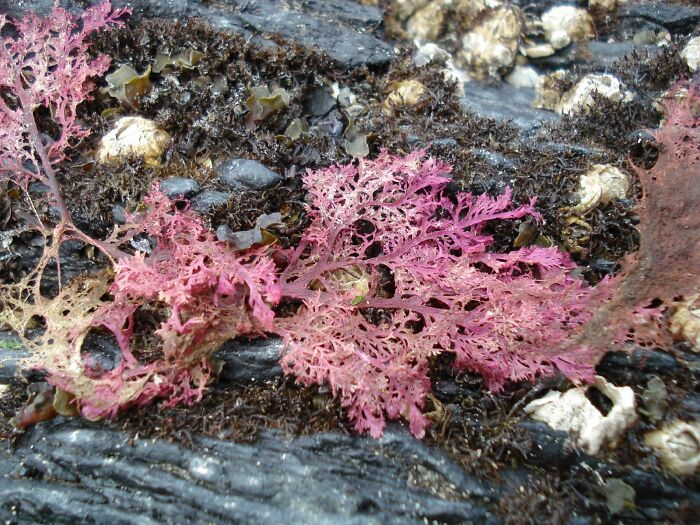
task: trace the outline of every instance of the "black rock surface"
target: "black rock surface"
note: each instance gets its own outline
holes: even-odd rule
[[[327,114],[335,107],[336,101],[326,88],[322,87],[318,87],[309,94],[305,101],[304,106],[306,113],[312,116],[320,117]]]
[[[691,31],[700,20],[700,7],[660,1],[650,3],[634,3],[627,5],[620,6],[617,15],[623,19],[628,18],[646,20],[665,27],[668,31],[678,32]]]
[[[284,345],[282,339],[275,337],[270,337],[266,339],[253,339],[249,340],[241,338],[227,342],[216,352],[215,357],[224,360],[224,366],[219,377],[220,381],[246,385],[251,384],[260,384],[278,377],[282,375],[282,370],[278,363]]]
[[[387,64],[395,54],[392,47],[378,36],[383,23],[383,15],[379,9],[349,0],[307,0],[300,2],[280,0],[224,0],[212,6],[209,2],[194,0],[113,0],[111,4],[115,7],[129,6],[134,11],[132,16],[140,17],[176,19],[199,18],[211,24],[213,28],[239,33],[261,45],[273,45],[270,40],[263,38],[263,34],[276,34],[305,46],[314,46],[324,52],[341,67],[348,68],[364,65],[377,66]],[[40,0],[36,2],[0,0],[0,12],[6,12],[12,17],[20,17],[28,8],[43,16],[50,12],[54,1]],[[85,4],[96,4],[98,0],[79,2],[72,0],[63,0],[60,4],[75,12],[80,12]]]
[[[381,441],[338,434],[321,434],[289,441],[272,432],[263,433],[255,444],[239,444],[195,437],[192,449],[168,442],[137,439],[83,420],[60,418],[38,425],[21,438],[12,456],[0,455],[0,519],[13,523],[87,523],[138,524],[173,523],[210,524],[351,524],[496,523],[491,511],[500,491],[464,474],[462,470],[397,426],[390,426]]]
[[[464,107],[479,117],[501,121],[510,121],[524,133],[531,133],[541,128],[543,122],[554,122],[559,118],[555,113],[530,107],[536,95],[533,90],[517,88],[505,83],[500,83],[496,85],[486,85],[475,82],[470,82],[464,87],[465,94],[461,101]]]

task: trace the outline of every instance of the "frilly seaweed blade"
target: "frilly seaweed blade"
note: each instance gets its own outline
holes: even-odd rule
[[[530,379],[559,370],[574,380],[590,379],[599,354],[585,349],[562,351],[570,335],[590,318],[589,299],[592,290],[570,272],[575,267],[568,255],[551,248],[527,248],[504,254],[487,252],[493,238],[483,232],[489,221],[536,216],[534,202],[518,207],[512,206],[509,192],[495,198],[464,193],[453,195],[447,191],[450,167],[418,151],[401,158],[383,152],[378,159],[306,173],[304,180],[311,199],[308,211],[311,221],[298,246],[287,253],[287,266],[281,274],[282,295],[303,301],[298,313],[275,323],[288,344],[281,365],[303,383],[328,383],[334,394],[339,394],[356,429],[377,437],[382,434],[386,419],[406,418],[414,435],[422,438],[429,421],[421,411],[430,388],[428,366],[430,357],[446,351],[456,355],[455,366],[481,372],[489,389],[498,390],[509,380]]]

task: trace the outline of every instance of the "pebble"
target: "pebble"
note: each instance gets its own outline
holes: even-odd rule
[[[211,190],[207,190],[195,196],[192,200],[192,209],[201,214],[206,214],[211,212],[216,208],[226,205],[232,194],[227,192],[223,192]]]
[[[322,87],[318,87],[312,91],[306,99],[304,105],[304,109],[308,115],[318,117],[323,116],[330,112],[336,105],[336,100],[326,88]]]
[[[168,198],[173,199],[182,196],[187,198],[191,198],[200,191],[200,186],[198,182],[192,179],[181,177],[171,177],[160,182],[160,191],[165,194]]]
[[[234,158],[221,163],[216,170],[219,180],[234,189],[264,190],[276,184],[282,180],[282,176],[271,170],[259,162],[254,160]]]

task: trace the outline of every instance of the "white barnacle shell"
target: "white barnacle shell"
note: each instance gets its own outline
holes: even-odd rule
[[[671,472],[678,475],[690,475],[696,472],[700,464],[700,423],[696,422],[690,423],[678,420],[664,426],[660,429],[647,433],[645,437],[645,443],[656,451],[659,456],[664,467]]]
[[[626,175],[617,168],[610,165],[594,165],[580,180],[580,188],[577,194],[579,201],[574,210],[580,212],[585,212],[594,208],[599,205],[605,205],[615,200],[624,199],[629,191],[629,181]]]
[[[671,333],[675,336],[688,342],[692,350],[696,352],[700,352],[700,294],[695,294],[688,300],[677,306],[676,310],[669,320],[669,326]]]
[[[146,164],[153,165],[158,165],[164,152],[170,144],[171,138],[167,132],[159,128],[154,121],[139,117],[130,116],[120,118],[110,132],[102,138],[97,153],[97,161],[103,164],[112,164],[126,159],[130,157],[137,157],[143,159]]]
[[[609,383],[602,376],[596,376],[595,387],[604,395],[612,401],[613,405],[607,416],[602,414],[585,395],[588,386],[571,389],[565,392],[551,391],[544,396],[529,403],[524,409],[532,418],[546,423],[554,429],[571,432],[575,437],[577,444],[591,455],[596,455],[604,443],[615,444],[620,435],[635,422],[637,418],[634,391],[629,387],[617,387]]]

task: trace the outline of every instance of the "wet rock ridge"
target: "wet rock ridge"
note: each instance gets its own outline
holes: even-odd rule
[[[293,2],[286,0],[228,0],[213,3],[194,0],[113,0],[113,7],[130,6],[136,17],[176,19],[200,18],[216,29],[238,33],[262,46],[275,45],[268,38],[272,33],[305,46],[317,47],[343,68],[356,67],[363,64],[374,66],[387,64],[394,54],[391,46],[381,38],[383,15],[378,8],[344,0],[308,0],[300,2]],[[53,1],[42,0],[38,2],[0,2],[0,11],[6,12],[11,16],[19,16],[27,7],[44,16],[50,11]],[[93,1],[83,2],[64,0],[61,4],[70,9],[80,10],[82,5],[98,3]]]

